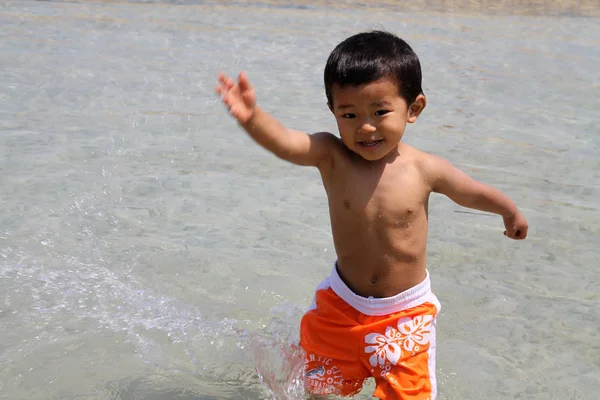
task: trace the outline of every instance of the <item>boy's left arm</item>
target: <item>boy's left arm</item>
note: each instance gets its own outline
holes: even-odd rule
[[[528,224],[526,218],[520,213],[515,204],[510,198],[495,188],[475,180],[442,158],[425,153],[422,165],[427,180],[431,185],[432,191],[445,195],[461,206],[502,215],[506,231],[503,233],[510,238],[520,240],[527,238]]]

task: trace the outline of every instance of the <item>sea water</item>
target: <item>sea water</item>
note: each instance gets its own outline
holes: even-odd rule
[[[300,399],[302,354],[296,348],[299,321],[319,281],[328,274],[335,259],[324,192],[317,171],[289,165],[256,146],[230,118],[213,92],[219,70],[233,75],[245,69],[256,88],[260,105],[291,127],[307,131],[337,131],[323,95],[322,72],[327,55],[340,40],[363,29],[387,29],[405,38],[421,57],[428,105],[417,123],[407,127],[406,142],[446,158],[476,178],[500,188],[513,198],[530,221],[529,239],[520,243],[503,238],[501,218],[466,210],[437,195],[431,198],[428,262],[434,290],[444,306],[438,322],[438,382],[440,399],[596,399],[600,389],[600,272],[598,265],[600,242],[600,22],[594,2],[555,2],[547,9],[529,5],[495,11],[490,2],[368,2],[209,2],[27,1],[0,2],[0,399]],[[372,381],[358,398],[371,398]]]

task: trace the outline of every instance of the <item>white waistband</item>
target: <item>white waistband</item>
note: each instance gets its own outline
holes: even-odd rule
[[[438,302],[431,290],[430,280],[428,271],[426,277],[421,283],[394,296],[385,298],[365,298],[354,293],[341,279],[334,264],[332,272],[328,280],[331,288],[336,294],[351,306],[360,312],[366,315],[376,316],[387,315],[414,307],[429,301],[437,305]]]

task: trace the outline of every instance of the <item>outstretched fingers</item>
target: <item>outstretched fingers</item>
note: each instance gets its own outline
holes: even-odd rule
[[[254,91],[245,73],[239,73],[237,82],[223,73],[219,73],[217,84],[214,91],[220,96],[223,103],[228,109],[231,115],[235,117],[240,123],[245,123],[251,116],[254,110],[256,100]]]
[[[235,85],[235,81],[222,72],[220,72],[218,76],[218,82],[229,87],[231,87]]]
[[[217,83],[215,89],[215,93],[222,96],[226,93],[228,89],[227,86],[224,81],[225,77],[224,73],[220,73],[218,77]]]
[[[239,85],[241,91],[244,92],[252,90],[252,88],[245,72],[241,72],[238,77]]]
[[[227,90],[232,89],[235,85],[236,84],[234,80],[229,77],[222,72],[220,74],[219,72],[217,86]]]
[[[231,95],[230,97],[230,91],[235,88],[236,83],[230,78],[221,72],[218,77],[218,81],[215,90],[216,94],[220,95],[223,103],[231,110],[233,100]]]

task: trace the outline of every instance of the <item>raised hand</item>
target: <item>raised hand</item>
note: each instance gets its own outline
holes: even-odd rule
[[[253,117],[256,106],[256,95],[245,73],[240,73],[238,77],[238,83],[224,74],[220,72],[217,85],[215,89],[216,93],[220,95],[223,102],[227,107],[231,115],[242,125],[247,123]]]

